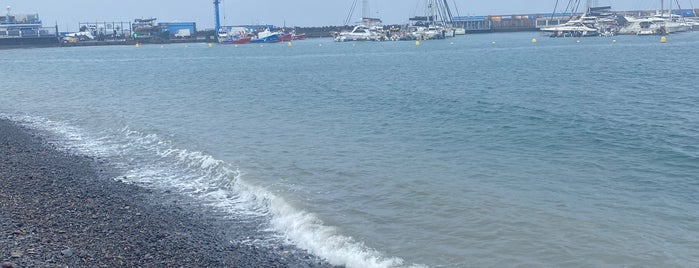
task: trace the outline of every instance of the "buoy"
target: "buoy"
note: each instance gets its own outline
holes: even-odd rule
[[[494,41],[491,43],[494,45],[497,43]]]
[[[324,45],[320,44],[319,43],[319,47],[322,47]]]
[[[581,41],[580,40],[576,40],[576,43],[580,43]]]
[[[416,40],[415,43],[416,46],[420,46],[420,41],[418,40]]]
[[[531,42],[534,44],[537,43],[537,39],[536,38],[532,38]]]
[[[233,46],[236,48],[239,46],[236,44]]]
[[[454,42],[450,42],[450,45],[454,45]]]
[[[208,48],[212,48],[213,46],[213,44],[212,43],[208,43]]]
[[[660,40],[661,43],[666,43],[667,42],[667,38],[664,36],[662,36]]]
[[[612,42],[615,43],[618,41],[615,39],[613,39]]]
[[[185,48],[188,48],[190,46],[186,45],[185,44]]]
[[[135,45],[136,48],[139,48],[140,46],[139,42],[138,44],[137,42]]]

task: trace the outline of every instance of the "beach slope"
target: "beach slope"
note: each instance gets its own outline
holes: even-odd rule
[[[161,193],[116,181],[105,174],[105,165],[90,157],[74,155],[56,149],[34,132],[0,117],[0,259],[3,268],[14,267],[330,267],[326,263],[302,250],[284,245],[264,247],[236,242],[236,238],[255,233],[255,223],[224,220],[209,213],[205,209],[197,210]]]

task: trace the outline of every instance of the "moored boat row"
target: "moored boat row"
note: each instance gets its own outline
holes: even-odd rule
[[[622,15],[611,13],[611,6],[599,7],[592,7],[590,0],[587,1],[587,6],[585,12],[581,15],[574,15],[577,8],[575,3],[579,4],[581,1],[574,0],[570,0],[568,6],[573,6],[569,20],[563,24],[541,27],[540,30],[547,33],[550,37],[576,37],[599,36],[628,35],[663,35],[680,32],[691,31],[694,26],[698,24],[696,20],[675,14],[671,10],[667,11],[663,9],[656,12],[656,14],[643,16]],[[664,6],[663,1],[661,0],[661,7]],[[691,14],[694,15],[693,9]]]
[[[286,31],[283,29],[276,31],[272,31],[269,29],[273,26],[261,27],[250,31],[248,27],[237,26],[232,27],[221,27],[218,31],[218,35],[219,43],[224,44],[236,44],[259,43],[266,43],[289,42],[289,41],[305,39],[305,34],[296,34],[295,31]]]
[[[368,14],[368,0],[363,0],[363,9],[362,20],[350,30],[332,33],[335,41],[339,42],[356,41],[419,40],[438,39],[442,39],[465,33],[465,29],[459,29],[454,27],[451,20],[452,16],[450,8],[446,0],[425,0],[425,10],[426,14],[423,16],[416,16],[410,19],[411,23],[396,27],[387,28],[383,27],[380,19],[376,18],[370,18]],[[355,10],[354,6],[351,10]]]

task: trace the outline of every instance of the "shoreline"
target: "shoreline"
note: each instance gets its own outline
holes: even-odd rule
[[[36,132],[0,117],[0,220],[0,262],[3,268],[32,267],[113,267],[117,266],[140,267],[334,267],[316,256],[290,245],[259,245],[240,242],[260,235],[259,223],[217,215],[214,211],[188,201],[187,198],[168,192],[159,192],[113,180],[108,165],[101,160],[59,151],[45,141]]]

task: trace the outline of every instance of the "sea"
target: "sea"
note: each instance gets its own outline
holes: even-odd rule
[[[171,191],[208,207],[223,217],[264,219],[267,237],[243,242],[262,245],[277,244],[295,245],[334,264],[349,267],[698,267],[699,257],[699,31],[670,35],[663,44],[658,36],[629,36],[580,38],[550,38],[536,32],[457,36],[451,39],[414,42],[334,42],[330,39],[310,39],[291,43],[234,45],[182,44],[0,50],[0,116],[50,135],[49,141],[64,150],[101,159],[115,166],[120,174],[113,179],[156,190]]]

